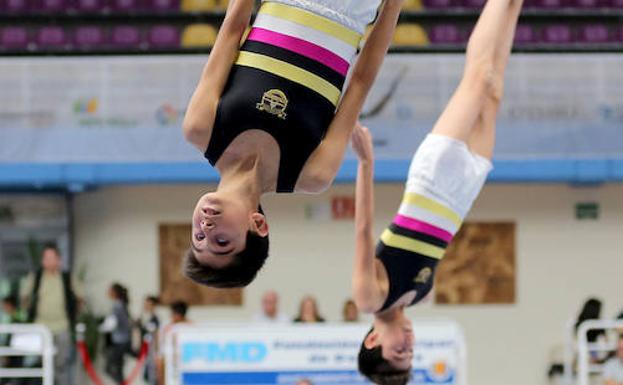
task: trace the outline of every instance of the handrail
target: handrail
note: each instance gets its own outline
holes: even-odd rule
[[[0,356],[25,356],[42,355],[42,368],[0,368],[0,378],[27,378],[38,377],[42,378],[42,385],[53,385],[54,375],[54,367],[53,362],[55,354],[52,335],[47,327],[35,324],[0,324],[0,334],[9,334],[13,336],[23,334],[31,335],[36,333],[41,339],[41,345],[40,349],[34,350],[7,348],[0,349]]]
[[[623,329],[623,321],[603,320],[590,320],[582,323],[579,328],[577,333],[578,361],[578,385],[589,385],[591,373],[595,373],[595,370],[591,370],[592,366],[590,362],[590,356],[591,348],[594,344],[588,343],[588,332],[594,330],[610,330]]]

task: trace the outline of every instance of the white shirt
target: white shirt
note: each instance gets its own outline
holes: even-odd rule
[[[291,322],[290,318],[285,314],[280,312],[273,318],[268,317],[264,312],[257,312],[253,317],[253,322],[258,323],[268,323],[283,324]]]
[[[607,361],[604,366],[602,375],[604,380],[614,381],[618,383],[623,383],[623,363],[620,358],[614,357]]]

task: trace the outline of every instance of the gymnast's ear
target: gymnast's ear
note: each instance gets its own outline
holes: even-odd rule
[[[250,230],[260,236],[260,237],[264,237],[268,236],[269,230],[268,224],[265,217],[263,213],[256,212],[251,215],[252,224]]]
[[[367,349],[372,349],[376,347],[380,344],[379,336],[378,332],[377,332],[373,329],[372,331],[368,333],[363,342],[364,347]]]

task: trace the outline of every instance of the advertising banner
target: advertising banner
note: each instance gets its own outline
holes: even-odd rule
[[[249,325],[232,325],[181,326],[169,335],[166,342],[167,385],[209,385],[243,384],[266,385],[296,385],[301,379],[308,379],[315,385],[361,385],[369,383],[357,372],[357,356],[362,340],[369,329],[369,325],[279,325],[275,326]],[[413,377],[411,384],[447,384],[466,385],[464,338],[460,329],[455,323],[448,321],[414,321],[416,343],[414,348]]]
[[[206,55],[186,56],[48,58],[4,58],[0,64],[0,162],[52,163],[185,162],[202,161],[201,154],[185,142],[180,131],[186,107],[206,61]],[[497,159],[565,159],[623,157],[623,70],[623,56],[614,54],[574,55],[533,55],[513,55],[507,73],[504,101],[498,119]],[[362,113],[362,119],[373,131],[378,159],[409,159],[445,107],[463,73],[464,56],[456,54],[396,54],[388,56]]]

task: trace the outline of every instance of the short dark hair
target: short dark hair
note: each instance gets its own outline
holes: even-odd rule
[[[269,249],[269,239],[268,235],[263,237],[253,231],[248,231],[246,237],[246,245],[244,250],[234,256],[232,262],[226,267],[217,269],[201,264],[196,257],[192,248],[188,250],[184,264],[184,275],[198,283],[212,287],[219,288],[229,288],[244,287],[251,283],[256,277],[258,272],[263,266],[268,257]]]
[[[2,298],[2,302],[16,309],[18,308],[18,300],[17,296],[13,295],[12,295]]]
[[[49,242],[44,244],[41,250],[43,252],[47,250],[51,250],[55,252],[56,254],[60,256],[60,252],[58,247],[56,243],[52,242]]]
[[[174,301],[170,306],[171,311],[175,314],[182,315],[180,316],[185,317],[188,309],[188,306],[186,302],[182,301]]]
[[[145,301],[152,303],[154,305],[158,305],[160,302],[159,298],[156,296],[150,295],[145,297]]]
[[[377,346],[369,350],[365,345],[365,340],[374,331],[373,327],[366,335],[361,345],[358,357],[358,368],[360,373],[373,383],[381,385],[406,385],[409,381],[411,377],[411,370],[399,370],[394,368],[382,355],[382,346]]]

